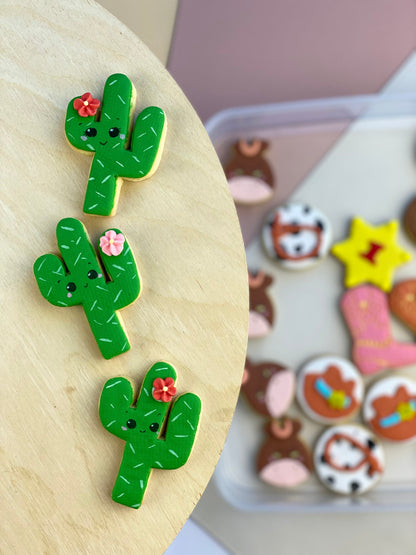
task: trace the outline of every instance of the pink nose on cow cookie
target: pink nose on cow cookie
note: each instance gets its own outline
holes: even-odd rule
[[[363,374],[372,374],[388,368],[397,368],[416,363],[416,344],[396,342],[391,333],[387,295],[376,287],[369,285],[363,285],[346,291],[341,300],[340,307],[353,339],[352,359]]]

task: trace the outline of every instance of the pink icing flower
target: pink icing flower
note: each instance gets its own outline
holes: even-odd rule
[[[109,256],[118,256],[122,252],[124,247],[125,237],[120,233],[117,234],[114,230],[107,230],[104,235],[100,237],[100,248],[102,249],[103,253]]]
[[[152,394],[154,399],[158,401],[170,402],[171,398],[176,394],[176,388],[174,385],[174,380],[170,377],[165,378],[167,379],[156,378],[153,383],[153,390]]]
[[[82,117],[86,117],[95,115],[100,105],[100,101],[98,99],[94,99],[90,93],[84,93],[80,98],[76,98],[73,103],[74,109],[78,111],[78,114]]]

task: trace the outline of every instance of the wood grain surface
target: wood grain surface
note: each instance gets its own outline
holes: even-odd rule
[[[0,274],[2,355],[0,400],[1,494],[0,536],[4,553],[162,553],[177,534],[205,488],[221,452],[237,398],[245,358],[248,306],[247,281],[244,251],[235,210],[218,159],[199,119],[178,86],[141,41],[105,10],[89,0],[57,1],[1,0],[2,97],[1,178],[0,216],[2,241]],[[138,511],[113,503],[110,496],[125,444],[103,428],[98,417],[98,399],[104,383],[109,377],[124,375],[138,386],[151,364],[159,360],[168,361],[178,369],[178,394],[191,391],[202,398],[202,414],[198,436],[188,463],[178,470],[152,472],[143,505]],[[159,168],[153,177],[140,183],[124,182],[115,218],[83,216],[82,207],[91,158],[68,147],[63,128],[67,102],[87,90],[100,98],[106,77],[115,72],[127,73],[138,91],[136,113],[148,105],[158,105],[166,112],[168,125],[165,147]],[[139,300],[121,312],[133,349],[107,362],[100,354],[81,306],[62,308],[51,306],[40,294],[31,269],[35,258],[46,252],[58,253],[55,235],[56,223],[65,216],[81,219],[95,244],[100,233],[112,226],[122,229],[134,251],[144,288]]]

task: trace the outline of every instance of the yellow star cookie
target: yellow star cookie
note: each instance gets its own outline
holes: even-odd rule
[[[365,282],[374,284],[385,291],[391,290],[394,271],[396,267],[410,260],[412,256],[397,245],[396,240],[398,222],[394,220],[379,226],[371,226],[361,219],[357,217],[352,220],[349,238],[334,245],[330,252],[346,265],[345,286],[349,288]]]

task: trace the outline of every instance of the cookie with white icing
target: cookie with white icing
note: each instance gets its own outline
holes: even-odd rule
[[[282,488],[291,488],[299,485],[308,479],[313,470],[313,463],[311,454],[307,446],[297,437],[301,427],[300,421],[284,418],[280,421],[272,420],[266,424],[266,430],[268,437],[258,453],[257,462],[257,469],[260,479],[270,485]]]
[[[339,494],[350,495],[358,495],[367,491],[377,484],[383,475],[385,466],[384,459],[384,452],[381,444],[374,434],[362,426],[356,425],[344,425],[330,427],[321,435],[316,444],[314,451],[314,467],[320,481],[332,491]]]
[[[353,417],[361,407],[364,394],[364,387],[362,378],[357,368],[348,360],[342,357],[331,355],[315,357],[306,363],[300,370],[297,377],[297,399],[300,406],[311,419],[324,424],[331,424],[343,422]]]
[[[363,407],[363,418],[367,425],[381,438],[394,442],[407,442],[416,440],[416,381],[407,377],[394,375],[377,381],[370,389],[365,399]]]
[[[329,251],[332,236],[331,227],[328,219],[323,213],[307,204],[298,202],[290,202],[275,209],[267,218],[262,232],[263,244],[268,255],[286,269],[295,270],[305,269],[314,265],[325,257]]]
[[[270,361],[254,364],[247,357],[244,372],[241,390],[247,401],[254,410],[261,415],[276,418],[281,417],[289,408],[294,398],[296,389],[296,380],[294,372],[286,366]]]

